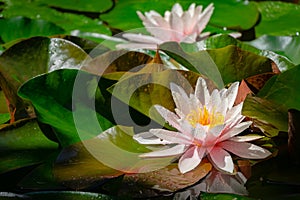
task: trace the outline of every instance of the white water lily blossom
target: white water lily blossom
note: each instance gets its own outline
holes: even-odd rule
[[[200,5],[196,7],[196,4],[194,3],[190,5],[187,11],[183,11],[183,9],[180,4],[176,3],[172,8],[171,12],[166,10],[164,17],[157,12],[153,10],[146,12],[144,16],[140,11],[137,11],[138,17],[142,20],[144,25],[146,29],[151,35],[136,34],[132,33],[126,33],[122,36],[130,41],[130,42],[126,44],[120,44],[116,47],[121,48],[143,48],[156,49],[158,45],[164,42],[170,41],[191,43],[205,38],[209,36],[209,32],[202,33],[209,21],[213,12],[214,8],[213,3],[209,4],[203,11],[203,6]]]
[[[147,132],[145,132],[134,135],[134,139],[142,144],[151,145],[165,145],[162,149],[139,155],[144,158],[153,158],[175,156],[179,156],[178,167],[181,173],[189,172],[199,165],[202,159],[207,156],[210,161],[216,169],[224,172],[233,173],[234,169],[234,164],[230,152],[240,157],[250,159],[262,159],[267,157],[272,154],[267,150],[256,145],[249,143],[249,141],[260,139],[262,136],[239,136],[237,135],[249,127],[252,122],[248,121],[243,121],[245,117],[241,113],[243,102],[237,105],[234,105],[238,90],[239,83],[235,82],[227,89],[219,90],[215,89],[210,93],[204,79],[200,77],[197,81],[194,93],[188,94],[178,85],[171,83],[171,91],[176,107],[174,113],[159,105],[155,105],[156,109],[165,120],[178,131],[172,131],[164,129],[151,129]]]

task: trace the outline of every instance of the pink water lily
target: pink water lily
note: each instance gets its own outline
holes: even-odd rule
[[[234,168],[234,164],[230,152],[240,157],[250,159],[262,159],[268,157],[271,153],[267,150],[248,142],[262,137],[260,136],[249,135],[245,136],[239,136],[237,135],[249,127],[252,122],[248,121],[243,121],[245,117],[241,113],[243,102],[237,105],[234,105],[238,90],[239,83],[235,82],[227,89],[209,91],[207,87],[206,82],[203,78],[199,78],[196,83],[195,92],[189,95],[179,86],[175,84],[171,84],[171,91],[176,106],[175,113],[159,105],[154,106],[162,117],[172,126],[178,130],[172,131],[164,129],[151,129],[147,132],[145,132],[134,135],[134,139],[142,144],[151,145],[163,145],[164,148],[140,155],[144,158],[152,158],[174,156],[179,156],[178,167],[182,174],[192,170],[199,165],[202,159],[207,156],[216,169],[233,174]]]
[[[122,35],[131,42],[127,44],[122,44],[118,45],[118,48],[145,48],[156,49],[158,44],[169,41],[184,42],[191,43],[202,39],[207,37],[210,33],[208,32],[202,33],[209,21],[213,12],[214,8],[213,4],[209,4],[203,11],[203,6],[200,5],[196,7],[196,4],[194,3],[190,5],[187,11],[183,11],[181,4],[175,3],[171,11],[166,11],[163,18],[160,14],[153,10],[146,12],[144,16],[140,11],[137,11],[138,17],[142,20],[144,25],[146,29],[151,35],[136,34],[132,33],[126,33]]]

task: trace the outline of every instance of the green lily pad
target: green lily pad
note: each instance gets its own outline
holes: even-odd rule
[[[1,39],[6,43],[17,39],[21,39],[28,38],[34,36],[48,36],[57,34],[61,34],[65,32],[62,28],[54,24],[44,20],[40,19],[32,19],[20,16],[16,17],[15,17],[7,19],[0,19],[0,24],[1,28],[0,33]]]
[[[24,98],[30,100],[34,106],[37,112],[39,121],[50,125],[56,130],[55,133],[61,145],[65,147],[66,146],[97,135],[108,128],[112,126],[112,123],[105,118],[101,114],[109,113],[108,107],[102,102],[105,100],[98,87],[98,77],[85,72],[72,69],[64,69],[62,70],[58,70],[34,78],[26,82],[19,90],[19,95]],[[95,111],[95,99],[100,104],[101,115]]]
[[[41,4],[40,2],[36,1],[28,3],[27,1],[23,0],[14,0],[5,5],[2,14],[3,18],[9,18],[18,16],[22,16],[27,17],[33,19],[42,19],[51,22],[64,29],[66,33],[70,34],[74,33],[76,35],[74,31],[79,30],[83,32],[98,33],[110,35],[112,33],[104,25],[100,20],[96,19],[92,19],[83,15],[77,14],[68,13],[60,12],[47,6],[47,4]],[[77,4],[72,3],[72,5],[77,6]],[[67,5],[63,3],[59,4]],[[99,8],[100,11],[103,8]],[[98,3],[102,3],[102,1]]]
[[[274,35],[278,36],[287,35],[299,35],[300,27],[299,23],[296,19],[300,18],[300,5],[288,3],[277,1],[265,1],[257,3],[257,6],[261,14],[261,20],[259,24],[255,28],[256,36],[258,37],[266,34],[269,35]]]
[[[28,116],[34,116],[33,110],[28,102],[25,102],[17,96],[17,91],[21,84],[33,77],[54,70],[64,68],[79,68],[88,56],[80,47],[66,40],[57,38],[38,37],[34,37],[18,43],[6,50],[0,57],[0,68],[1,74],[0,85],[6,97],[11,105],[11,111],[16,109],[15,114],[16,120]],[[23,52],[19,50],[23,48]]]
[[[2,124],[6,122],[10,119],[10,114],[8,113],[0,113],[0,124]]]
[[[52,1],[46,0],[37,0],[37,2],[50,6],[57,8],[61,8],[73,11],[77,11],[96,12],[103,12],[109,9],[113,6],[113,1],[111,0],[102,0],[100,1],[96,0],[92,0],[88,2],[84,0],[77,0],[75,4],[74,1],[70,0],[66,0],[62,1],[58,0],[50,0]]]
[[[287,57],[288,58],[296,65],[300,64],[300,60],[299,56],[300,52],[300,37],[298,36],[278,36],[264,35],[250,42],[249,43],[249,44],[254,46],[259,49],[266,50],[270,50]]]
[[[191,44],[181,43],[181,47],[187,52],[196,52],[202,50],[216,49],[225,47],[229,45],[234,45],[240,48],[245,51],[251,52],[258,55],[267,57],[273,61],[281,71],[284,71],[295,66],[295,65],[288,60],[284,55],[282,56],[280,52],[277,50],[281,48],[282,47],[276,47],[276,50],[273,45],[274,43],[276,41],[268,41],[271,42],[267,44],[272,45],[272,46],[269,47],[260,42],[263,38],[252,41],[254,42],[245,43],[247,42],[242,42],[228,35],[223,34],[219,34],[219,35],[212,36],[204,40]],[[290,48],[285,45],[284,45],[280,42],[281,43],[283,48]],[[281,40],[279,36],[277,40]],[[285,41],[289,40],[288,39],[287,37]],[[295,48],[291,48],[291,49],[295,49],[296,47]],[[294,44],[295,45],[298,43]]]
[[[36,121],[29,121],[24,124],[21,124],[25,122],[16,123],[1,129],[0,132],[0,163],[1,161],[0,169],[0,173],[6,172],[21,168],[23,167],[41,163],[47,159],[48,155],[58,148],[58,144],[47,139],[40,129]]]
[[[132,0],[121,0],[116,3],[115,8],[110,12],[106,14],[101,15],[101,19],[102,19],[108,22],[110,26],[123,30],[126,30],[143,27],[141,20],[137,17],[136,11],[146,12],[147,11],[154,10],[162,14],[167,10],[171,10],[172,6],[177,2],[181,4],[186,10],[191,3],[192,2],[182,1],[162,1],[154,0],[150,1],[142,0],[144,1]],[[230,0],[226,0],[224,1],[202,1],[201,5],[207,6],[209,3],[213,2],[215,6],[215,10],[210,22],[210,25],[223,28],[223,27],[232,28],[237,30],[242,29],[248,29],[255,25],[259,15],[258,11],[255,5],[251,2],[247,3]],[[248,15],[244,15],[245,12]]]
[[[287,110],[292,108],[295,109],[300,110],[300,98],[299,87],[300,81],[298,77],[299,77],[300,73],[300,69],[299,65],[278,75],[271,78],[261,90],[258,94],[259,97],[264,98],[286,108],[286,112],[288,111]]]
[[[190,70],[208,77],[215,83],[218,88],[222,88],[226,85],[233,82],[241,80],[254,75],[268,72],[272,72],[272,61],[266,57],[260,56],[250,52],[242,50],[238,47],[233,45],[229,45],[222,48],[215,49],[205,50],[189,53],[185,52],[177,43],[173,42],[168,42],[160,45],[161,50],[165,52],[173,58],[182,65]]]
[[[280,130],[281,131],[287,132],[288,128],[287,121],[287,112],[285,108],[277,104],[262,98],[249,96],[245,99],[242,112],[243,115],[250,117],[253,119],[255,125],[261,128],[267,136],[272,137],[277,136]]]

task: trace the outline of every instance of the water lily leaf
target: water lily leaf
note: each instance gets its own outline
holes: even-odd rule
[[[89,62],[86,63],[81,69],[100,76],[110,73],[119,72],[125,72],[129,71],[134,72],[139,70],[152,60],[152,59],[153,58],[146,54],[138,52],[122,50],[118,50],[114,51],[109,51],[101,55],[94,58]],[[94,49],[90,54],[94,54],[97,49]],[[112,78],[113,74],[111,74],[109,78]]]
[[[61,34],[65,32],[62,28],[54,24],[44,20],[40,19],[31,19],[26,17],[18,16],[19,17],[15,17],[7,19],[0,19],[0,24],[1,28],[0,33],[1,39],[6,43],[12,41],[12,40],[28,38],[34,36],[48,36],[57,34]],[[20,31],[15,31],[18,30]]]
[[[41,199],[48,200],[56,199],[73,200],[73,199],[80,200],[115,200],[128,199],[125,197],[116,197],[102,194],[96,193],[87,192],[77,191],[45,191],[41,192],[37,192],[25,193],[27,194],[25,195],[30,197],[30,199],[37,200]]]
[[[2,124],[8,122],[10,118],[10,114],[8,113],[0,113],[0,124]]]
[[[79,30],[83,32],[96,33],[100,33],[110,35],[111,33],[107,27],[105,27],[103,23],[98,19],[92,19],[83,15],[76,14],[63,12],[58,11],[47,6],[50,4],[48,0],[45,5],[38,1],[31,2],[29,3],[24,0],[13,0],[9,2],[10,3],[5,5],[1,14],[5,18],[9,18],[18,16],[22,16],[27,17],[33,19],[42,19],[51,22],[64,29],[68,35]],[[68,3],[59,1],[55,1],[55,3],[66,5]],[[94,7],[94,9],[98,9],[98,11],[102,9],[107,9],[103,7]],[[68,5],[73,7],[78,6],[78,4],[72,3]],[[107,2],[105,1],[96,1],[100,4]],[[85,6],[79,8],[85,8],[88,4],[85,3]],[[108,3],[107,6],[108,6],[112,3]]]
[[[146,173],[132,174],[125,175],[123,179],[123,192],[122,190],[119,192],[127,193],[130,191],[135,191],[134,198],[142,197],[144,198],[148,196],[149,198],[149,190],[157,190],[152,192],[157,195],[163,192],[164,193],[169,192],[169,193],[177,191],[192,185],[194,184],[203,178],[209,173],[212,168],[212,166],[207,160],[203,160],[200,165],[199,165],[193,170],[187,173],[183,174],[180,173],[176,163],[172,164],[166,167],[156,171]]]
[[[106,14],[101,15],[101,18],[109,23],[110,26],[123,30],[127,30],[137,28],[141,28],[142,26],[141,20],[137,17],[136,11],[146,12],[147,11],[154,10],[162,14],[167,10],[171,10],[172,6],[177,2],[181,4],[186,10],[191,3],[187,1],[160,1],[154,0],[150,1],[142,0],[144,1],[131,0],[129,1],[119,0],[116,4],[115,8],[110,12]],[[255,24],[258,19],[259,14],[257,9],[253,3],[249,1],[246,5],[244,2],[239,2],[231,0],[219,1],[211,1],[202,1],[201,4],[206,7],[209,3],[213,2],[215,6],[215,10],[210,22],[210,24],[221,28],[225,27],[239,29],[248,29],[255,25]],[[242,14],[247,12],[247,15]],[[225,13],[232,13],[229,15]],[[155,3],[155,9],[153,6]]]
[[[269,59],[241,49],[233,45],[229,45],[225,47],[216,49],[204,50],[196,52],[188,53],[184,52],[180,46],[176,43],[172,42],[173,43],[165,43],[159,46],[161,49],[181,64],[191,70],[204,75],[213,80],[218,87],[222,88],[224,83],[225,85],[236,81],[241,81],[241,80],[254,75],[273,71],[272,66],[272,61]]]
[[[1,161],[0,169],[0,173],[2,173],[10,171],[24,167],[40,163],[46,160],[49,154],[58,148],[58,144],[47,139],[40,129],[36,121],[23,121],[25,122],[15,123],[5,127],[0,130],[0,158],[1,156],[0,163]]]
[[[2,90],[0,90],[0,113],[4,114],[2,113],[8,113],[8,109],[7,105],[6,98]]]
[[[14,114],[15,120],[29,116],[34,116],[34,111],[28,102],[24,101],[18,97],[16,93],[22,83],[35,76],[58,69],[65,68],[79,68],[88,56],[83,50],[76,45],[66,40],[57,38],[37,37],[32,38],[28,39],[14,45],[3,53],[0,57],[0,85],[9,103],[10,112]],[[19,50],[23,48],[23,52]]]
[[[276,136],[277,135],[279,131],[287,131],[287,112],[284,107],[280,106],[277,104],[262,98],[249,96],[245,99],[243,107],[242,114],[253,119],[255,125],[261,128],[267,136],[272,137]]]
[[[62,70],[57,70],[50,73],[39,76],[32,79],[23,84],[19,91],[20,96],[31,101],[35,108],[38,114],[38,120],[42,122],[50,125],[55,129],[55,133],[61,145],[65,147],[69,145],[94,136],[111,127],[112,123],[100,114],[109,114],[109,107],[104,103],[105,99],[102,95],[98,85],[99,78],[97,76],[81,71],[73,69],[64,69]],[[95,107],[96,103],[100,107],[101,113],[96,112]]]
[[[111,0],[101,0],[103,1],[94,0],[87,2],[83,0],[76,1],[76,3],[75,3],[71,0],[59,1],[61,0],[50,0],[52,1],[46,0],[37,0],[37,2],[44,4],[51,7],[67,9],[68,10],[77,11],[96,12],[103,12],[109,9],[113,6],[113,1]]]
[[[273,52],[274,48],[270,48],[260,47],[256,44],[254,39],[253,44],[252,42],[246,43],[247,42],[242,42],[228,35],[220,34],[219,35],[215,35],[207,38],[207,39],[191,44],[181,43],[181,47],[185,50],[183,51],[192,52],[196,52],[201,50],[214,49],[221,48],[225,47],[229,45],[234,45],[240,48],[245,51],[251,52],[258,55],[266,57],[272,60],[277,66],[280,70],[280,71],[284,71],[295,66],[296,65],[289,61],[286,57],[281,55],[278,51]]]
[[[63,149],[59,155],[54,165],[53,172],[55,179],[60,183],[70,188],[77,189],[81,189],[90,187],[94,184],[102,183],[107,179],[118,177],[124,173],[116,170],[105,165],[95,158],[91,152],[87,149],[84,143],[77,143]],[[98,148],[102,148],[99,145]]]
[[[278,36],[264,35],[248,43],[252,45],[259,49],[266,50],[270,50],[287,57],[288,58],[296,65],[300,64],[300,60],[299,56],[300,52],[300,37],[298,36]]]
[[[105,180],[117,177],[126,173],[144,173],[159,169],[169,165],[174,159],[174,157],[170,158],[150,159],[143,159],[138,156],[142,153],[149,152],[149,149],[135,141],[132,137],[134,133],[133,128],[121,126],[117,126],[107,130],[96,137],[92,139],[86,140],[80,143],[77,143],[63,149],[63,150],[59,156],[54,167],[54,174],[57,180],[65,185],[74,189],[80,189],[90,187],[96,184],[96,185],[103,184]]]
[[[299,35],[300,26],[295,19],[300,18],[300,5],[293,4],[289,3],[272,1],[266,1],[264,2],[260,2],[256,4],[261,14],[261,20],[259,24],[255,28],[255,32],[258,37],[265,34],[272,35],[282,36],[283,35]]]
[[[259,97],[264,98],[286,108],[286,112],[287,114],[287,110],[291,108],[295,109],[300,110],[300,94],[298,89],[300,82],[299,78],[298,77],[300,74],[300,70],[299,66],[297,66],[284,72],[273,77],[266,83],[265,87],[262,88],[258,94]]]

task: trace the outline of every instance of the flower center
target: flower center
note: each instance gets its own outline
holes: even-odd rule
[[[216,113],[214,108],[210,112],[205,106],[201,108],[196,109],[198,110],[193,110],[187,115],[187,119],[193,127],[196,127],[196,124],[200,124],[204,126],[214,127],[215,126],[224,123],[224,117],[221,113],[217,112]]]

